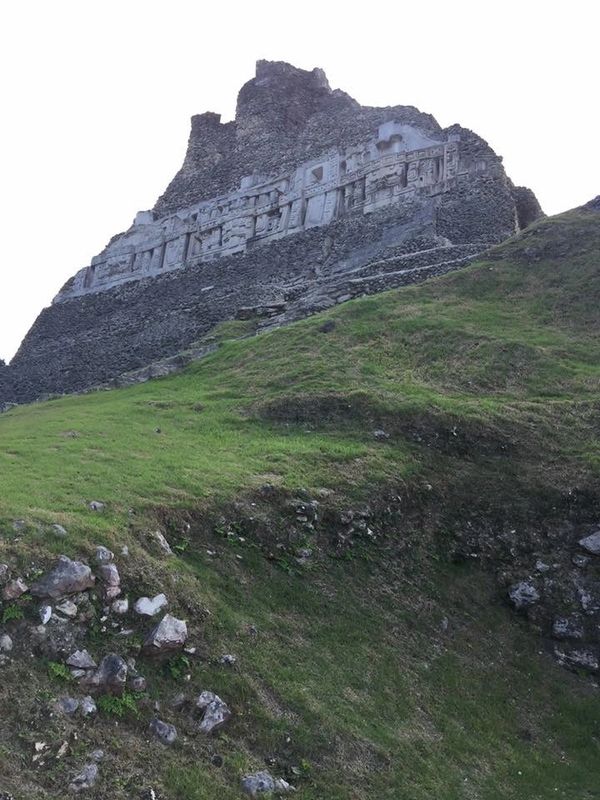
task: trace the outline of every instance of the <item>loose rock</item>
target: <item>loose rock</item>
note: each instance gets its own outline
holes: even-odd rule
[[[159,624],[153,628],[144,641],[143,650],[148,654],[159,654],[182,648],[187,638],[187,626],[185,621],[176,618],[169,614],[166,614]]]
[[[382,441],[386,440],[390,438],[390,435],[386,432],[384,430],[378,429],[373,432],[373,435],[376,440]]]
[[[141,692],[145,691],[147,684],[145,677],[141,676],[136,676],[129,679],[129,687],[135,692]]]
[[[594,555],[600,555],[600,529],[594,531],[590,534],[579,541],[579,545],[585,549],[588,552]]]
[[[273,793],[275,787],[274,780],[270,773],[266,771],[261,771],[256,773],[245,775],[242,779],[241,785],[244,792],[251,797],[255,798],[261,794]]]
[[[79,707],[79,701],[78,699],[66,696],[58,699],[56,706],[57,710],[66,715],[71,716],[75,714]]]
[[[562,617],[558,618],[554,621],[552,630],[554,638],[561,639],[582,639],[584,634],[583,626],[581,620],[573,616],[571,617]]]
[[[92,697],[88,695],[81,700],[80,707],[82,716],[86,718],[92,716],[94,716],[97,712],[97,707],[95,702]]]
[[[600,610],[600,605],[597,600],[588,589],[583,586],[578,586],[577,592],[582,609],[586,614],[591,615]]]
[[[95,563],[99,566],[108,564],[112,562],[114,558],[114,553],[104,546],[101,545],[96,547],[94,558]]]
[[[70,790],[76,793],[92,788],[97,780],[98,772],[98,766],[94,763],[85,765],[81,772],[75,777],[69,786]]]
[[[7,634],[2,634],[0,637],[0,652],[6,653],[12,651],[13,647],[13,642],[11,637]]]
[[[7,583],[4,587],[2,592],[2,596],[5,601],[11,601],[17,599],[26,592],[28,591],[28,587],[22,579],[18,578]]]
[[[203,691],[197,700],[196,707],[204,712],[198,728],[200,732],[209,734],[217,730],[225,724],[231,717],[231,711],[225,702],[217,695],[209,691]]]
[[[98,666],[87,650],[77,650],[71,655],[69,657],[66,662],[68,666],[78,669],[94,669]]]
[[[71,619],[77,616],[78,610],[77,605],[71,601],[67,599],[68,600],[63,600],[56,605],[55,610],[61,614]]]
[[[280,794],[284,794],[296,791],[295,788],[283,779],[274,779],[268,771],[261,771],[256,773],[247,775],[242,778],[242,790],[251,797],[254,798],[260,795],[273,793]]]
[[[293,786],[283,779],[275,779],[274,781],[276,794],[283,794],[296,791],[295,787]]]
[[[63,555],[59,559],[54,568],[31,587],[31,594],[37,597],[57,599],[61,597],[83,591],[94,586],[94,578],[89,567],[80,562],[74,561]]]
[[[99,574],[101,579],[105,585],[104,594],[108,600],[112,600],[120,594],[120,576],[117,568],[114,563],[100,565]]]
[[[598,672],[600,666],[597,654],[591,650],[585,649],[579,649],[568,651],[555,646],[555,654],[557,659],[561,665],[575,669],[581,669],[590,672]]]
[[[118,615],[123,615],[127,613],[129,609],[129,602],[127,598],[123,599],[115,600],[112,604],[111,608],[114,613]]]
[[[32,629],[32,641],[41,654],[51,659],[66,658],[77,649],[78,641],[84,632],[83,628],[58,617],[52,617],[47,626],[41,625]]]
[[[529,581],[522,581],[510,587],[508,594],[510,599],[517,610],[520,610],[528,607],[536,603],[539,599],[539,593],[534,585]]]
[[[158,548],[162,554],[170,556],[174,554],[168,542],[164,536],[161,531],[157,530],[152,533],[152,539],[155,544]]]
[[[104,511],[105,507],[105,503],[104,503],[100,501],[94,500],[88,503],[88,505],[89,509],[96,512],[100,512]]]
[[[173,745],[177,738],[177,732],[175,726],[155,718],[151,722],[149,727],[151,732],[164,745]]]
[[[103,564],[99,569],[99,574],[104,583],[110,586],[120,586],[120,576],[117,567],[113,562],[108,564]]]
[[[115,694],[121,694],[126,684],[128,672],[127,665],[123,659],[116,654],[112,653],[103,658],[97,670],[90,676],[84,680],[85,684],[105,692]]]
[[[153,598],[143,597],[139,598],[134,605],[134,610],[139,614],[145,616],[154,616],[160,611],[168,605],[168,601],[165,595],[161,593]]]

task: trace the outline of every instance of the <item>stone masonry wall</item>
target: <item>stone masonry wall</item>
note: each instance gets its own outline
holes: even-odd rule
[[[421,280],[460,266],[491,244],[503,240],[540,211],[533,196],[509,183],[500,160],[479,136],[456,125],[443,132],[433,118],[411,107],[363,108],[343,92],[331,91],[321,70],[306,72],[282,63],[258,62],[256,76],[241,89],[235,122],[222,125],[214,113],[194,118],[188,151],[182,168],[155,206],[155,213],[167,214],[237,187],[241,178],[257,171],[268,176],[303,163],[334,148],[341,149],[368,140],[379,125],[390,121],[383,143],[401,141],[393,131],[418,131],[418,135],[446,143],[458,142],[459,157],[454,176],[442,186],[428,184],[402,195],[401,202],[387,203],[388,192],[393,192],[397,175],[385,174],[373,186],[371,214],[349,202],[344,213],[326,224],[291,233],[265,244],[249,239],[245,251],[209,260],[184,260],[179,268],[75,296],[68,294],[75,284],[70,280],[59,302],[42,311],[9,367],[0,369],[0,403],[29,401],[44,395],[77,391],[114,380],[118,376],[170,357],[194,344],[217,323],[256,308],[259,316],[267,309],[265,324],[283,324],[354,296]],[[114,236],[110,246],[118,245],[124,235]]]

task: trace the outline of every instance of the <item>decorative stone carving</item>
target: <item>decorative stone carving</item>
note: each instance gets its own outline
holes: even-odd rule
[[[242,179],[239,189],[227,195],[204,201],[157,220],[151,211],[139,212],[131,229],[119,236],[55,298],[55,302],[84,294],[97,292],[125,282],[178,269],[217,257],[245,251],[249,245],[266,243],[295,232],[327,224],[347,213],[368,214],[391,205],[409,202],[416,193],[439,194],[450,190],[455,179],[485,170],[499,159],[492,155],[461,167],[459,139],[454,135],[440,133],[437,141],[415,126],[390,121],[381,125],[372,139],[352,148],[332,150],[318,159],[299,165],[293,172],[271,178],[255,173]]]

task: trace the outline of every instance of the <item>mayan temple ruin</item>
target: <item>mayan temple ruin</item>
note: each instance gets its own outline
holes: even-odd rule
[[[433,117],[410,106],[363,107],[341,90],[332,90],[322,70],[303,71],[285,63],[258,61],[255,77],[239,91],[235,120],[223,124],[218,114],[209,112],[193,117],[187,152],[182,167],[152,210],[138,212],[130,229],[113,237],[107,247],[69,280],[33,325],[10,367],[0,371],[0,402],[21,402],[52,393],[75,391],[106,383],[191,348],[218,322],[239,317],[257,317],[262,328],[289,322],[354,297],[426,279],[458,267],[536,219],[542,212],[531,190],[514,186],[506,175],[500,158],[479,136],[457,124],[443,130]]]

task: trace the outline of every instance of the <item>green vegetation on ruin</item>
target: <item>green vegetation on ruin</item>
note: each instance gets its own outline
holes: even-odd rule
[[[491,576],[474,565],[451,563],[427,532],[411,531],[402,559],[380,558],[377,543],[341,559],[327,555],[303,569],[280,558],[270,562],[252,540],[225,539],[217,526],[174,537],[176,556],[167,562],[153,557],[141,544],[140,532],[168,518],[199,518],[242,497],[245,506],[264,483],[278,487],[284,496],[326,496],[340,509],[371,501],[392,486],[413,496],[427,495],[449,524],[466,518],[470,508],[520,520],[574,490],[597,494],[600,463],[600,215],[578,210],[539,223],[468,268],[429,283],[355,301],[292,326],[250,338],[226,339],[253,329],[229,323],[216,331],[217,351],[179,374],[126,389],[62,398],[18,408],[0,416],[0,561],[15,559],[25,568],[58,552],[86,555],[96,543],[131,547],[130,563],[118,562],[134,594],[164,591],[201,632],[207,656],[191,662],[191,688],[216,690],[234,708],[234,718],[215,742],[180,741],[172,751],[144,742],[149,713],[143,702],[115,728],[114,714],[103,714],[79,736],[110,753],[93,797],[129,798],[142,777],[172,800],[227,800],[240,797],[239,776],[271,756],[296,767],[297,800],[533,800],[594,798],[600,784],[600,699],[587,680],[558,668],[531,630],[502,604]],[[42,725],[38,705],[47,685],[47,667],[27,665],[32,691],[15,707],[14,693],[23,677],[15,664],[3,670],[0,697],[0,744],[0,782],[19,799],[60,797],[80,751],[42,775],[31,772],[31,748]],[[186,663],[144,667],[151,700],[185,690]],[[230,670],[217,663],[221,653],[235,652],[239,663]],[[91,499],[106,502],[104,514],[88,510]],[[69,530],[66,539],[51,534],[52,522]],[[214,751],[225,758],[221,770],[209,762]],[[26,530],[14,531],[14,519],[24,519]]]

